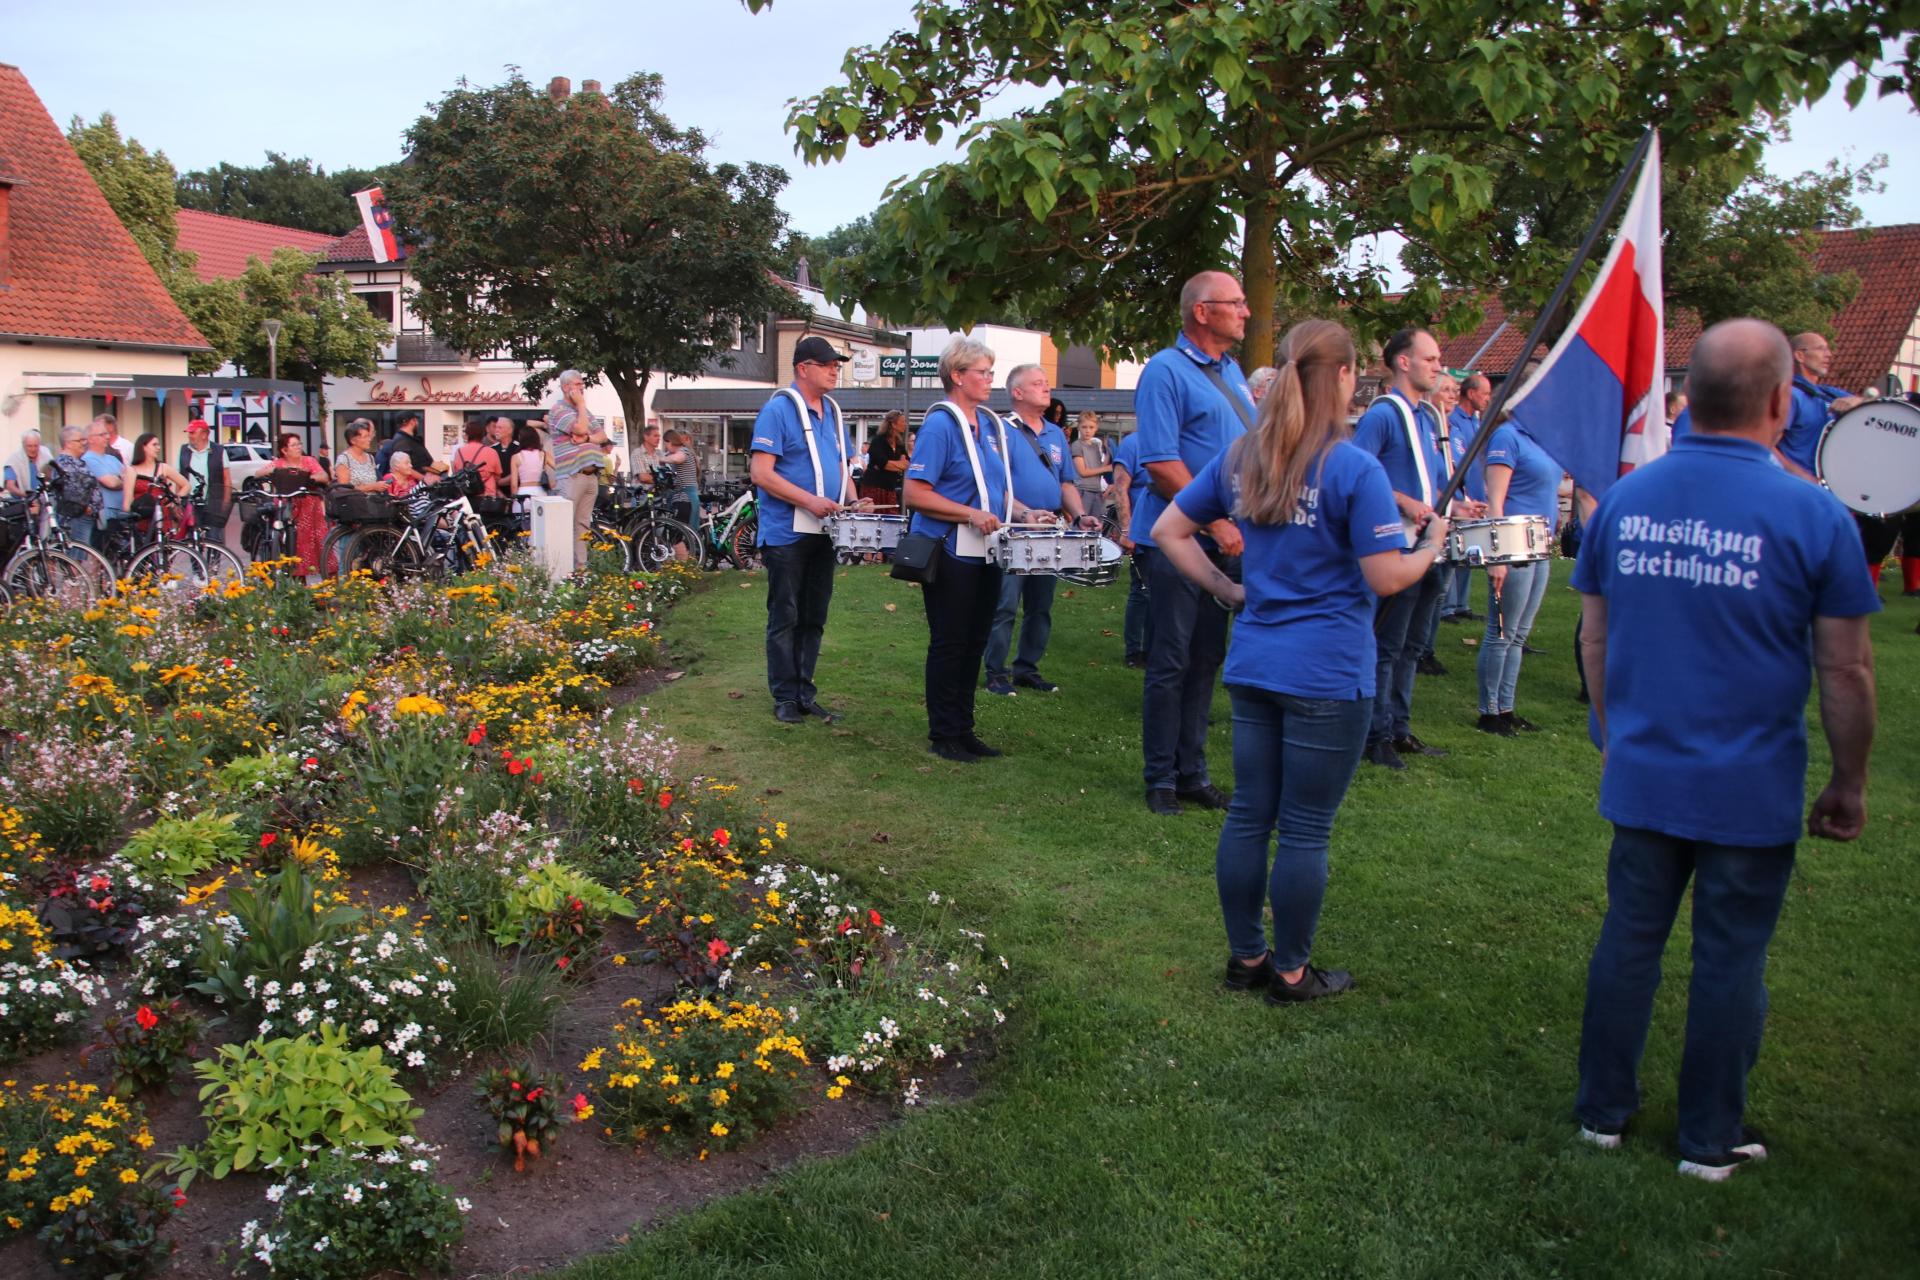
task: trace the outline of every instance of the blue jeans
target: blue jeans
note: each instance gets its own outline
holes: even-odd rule
[[[64,529],[69,540],[77,544],[93,547],[96,543],[96,534],[99,527],[94,517],[84,516],[58,516],[57,518]]]
[[[775,703],[790,701],[804,705],[814,701],[818,693],[813,679],[832,596],[835,559],[833,543],[825,534],[808,534],[787,545],[761,547],[768,582],[766,647],[769,688]]]
[[[1509,565],[1503,591],[1495,598],[1489,578],[1487,625],[1478,657],[1479,710],[1486,715],[1513,711],[1525,644],[1543,601],[1552,574],[1549,561]]]
[[[1410,715],[1417,662],[1432,626],[1440,597],[1438,569],[1430,569],[1418,582],[1399,593],[1380,600],[1374,623],[1377,652],[1376,689],[1369,737],[1375,740],[1391,741],[1410,734]]]
[[[687,515],[686,523],[698,532],[700,527],[701,513],[700,492],[697,486],[689,486],[680,487],[674,498],[677,504],[685,504]]]
[[[1216,676],[1225,655],[1229,614],[1184,575],[1161,553],[1151,548],[1144,554],[1154,615],[1143,692],[1142,734],[1145,789],[1190,790],[1210,783],[1205,752],[1209,713]]]
[[[1231,953],[1242,959],[1254,959],[1267,950],[1261,919],[1263,893],[1274,914],[1273,963],[1287,972],[1308,963],[1328,875],[1328,846],[1335,815],[1356,771],[1366,738],[1373,699],[1333,700],[1303,698],[1240,685],[1228,685],[1233,707],[1234,795],[1217,844],[1216,880]],[[1267,853],[1277,831],[1277,842],[1270,872]]]
[[[1665,945],[1690,876],[1693,881],[1693,964],[1678,1093],[1679,1151],[1687,1159],[1718,1158],[1740,1142],[1747,1076],[1758,1055],[1768,1002],[1764,976],[1768,944],[1774,932],[1794,861],[1794,846],[1738,847],[1684,840],[1643,829],[1616,827],[1608,868],[1608,908],[1590,964],[1581,1039],[1576,1116],[1589,1127],[1617,1131],[1640,1106],[1638,1071],[1649,1029]]]
[[[1471,588],[1477,571],[1465,565],[1452,565],[1442,569],[1446,582],[1446,591],[1440,611],[1442,618],[1470,612]]]
[[[1129,586],[1124,612],[1123,633],[1126,656],[1144,655],[1149,649],[1152,626],[1143,560],[1146,549],[1137,549],[1128,560]]]
[[[1012,666],[1011,675],[1038,675],[1038,663],[1045,654],[1052,626],[1051,616],[1056,580],[1053,576],[1004,574],[985,652],[986,675],[989,681],[1009,675],[1007,663],[1016,612],[1024,608],[1018,651]]]

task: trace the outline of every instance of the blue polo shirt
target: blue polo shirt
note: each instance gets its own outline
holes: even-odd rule
[[[1512,469],[1503,510],[1505,516],[1533,515],[1547,518],[1550,527],[1557,527],[1559,510],[1558,489],[1564,470],[1547,452],[1510,421],[1495,429],[1483,455],[1484,467],[1502,466]]]
[[[1153,356],[1142,371],[1134,394],[1138,461],[1143,471],[1148,463],[1181,460],[1195,476],[1246,431],[1245,423],[1205,371],[1215,367],[1232,393],[1242,398],[1251,419],[1256,407],[1240,367],[1230,356],[1208,357],[1182,332],[1171,346]],[[1153,547],[1150,532],[1167,503],[1149,484],[1136,486],[1132,496],[1133,517],[1130,535],[1137,544]]]
[[[1005,417],[1014,467],[1014,492],[1017,503],[1022,507],[1047,511],[1058,511],[1063,506],[1062,483],[1073,483],[1073,478],[1067,469],[1068,447],[1064,434],[1059,427],[1043,421],[1037,434],[1027,428],[1017,414]]]
[[[1834,401],[1851,394],[1841,388],[1813,383],[1797,374],[1793,379],[1792,400],[1792,414],[1779,443],[1781,454],[1813,475],[1817,473],[1817,453],[1820,439],[1831,417],[1831,406]]]
[[[1802,832],[1807,762],[1806,708],[1812,677],[1812,624],[1816,617],[1859,617],[1879,610],[1852,516],[1829,492],[1789,474],[1756,442],[1698,431],[1676,442],[1666,456],[1621,478],[1606,493],[1586,529],[1572,584],[1582,593],[1606,597],[1608,608],[1606,679],[1607,753],[1598,810],[1609,821],[1683,838],[1754,848],[1793,844]]]
[[[962,426],[950,411],[937,407],[928,411],[917,436],[906,478],[929,483],[937,495],[973,508],[989,510],[1004,521],[1007,516],[1005,467],[991,416],[984,407],[975,410],[975,441],[989,501],[983,505],[960,433]],[[961,556],[957,549],[957,525],[914,511],[909,528],[911,532],[944,539],[948,554],[972,563],[983,563],[983,556]],[[1009,444],[1017,450],[1026,447],[1010,438],[1014,428],[1009,427]],[[1054,489],[1055,501],[1059,501],[1057,483]]]
[[[776,392],[762,408],[754,424],[751,452],[773,455],[776,474],[806,490],[814,491],[814,472],[798,410],[788,395]],[[843,423],[835,425],[823,399],[821,413],[807,410],[820,460],[822,481],[827,491],[822,495],[838,501],[848,453]],[[806,535],[794,531],[794,505],[760,488],[757,495],[759,543],[766,546],[790,545]]]
[[[89,472],[97,479],[110,476],[122,476],[125,470],[124,465],[116,454],[109,450],[102,454],[96,454],[90,449],[81,455],[81,460]],[[103,485],[100,489],[102,502],[99,517],[101,521],[115,518],[124,513],[126,504],[125,488],[109,488]]]
[[[1423,493],[1414,454],[1410,448],[1403,416],[1390,395],[1383,395],[1372,403],[1356,424],[1352,443],[1379,460],[1395,492],[1430,503],[1444,484],[1448,473],[1438,445],[1438,416],[1432,404],[1424,401],[1417,407],[1416,416],[1421,432],[1420,445],[1426,461],[1431,490]]]
[[[1377,459],[1345,441],[1334,443],[1318,467],[1310,467],[1291,522],[1283,525],[1238,522],[1246,544],[1241,563],[1247,603],[1235,623],[1225,666],[1225,682],[1301,697],[1350,700],[1375,694],[1374,595],[1358,563],[1363,556],[1405,550],[1404,530],[1390,485]],[[1229,466],[1231,453],[1211,462],[1174,501],[1187,518],[1203,524],[1232,514],[1238,483]]]
[[[1481,417],[1456,407],[1449,415],[1451,461],[1456,470],[1481,429]],[[1469,472],[1462,486],[1463,491],[1468,497],[1477,501],[1486,501],[1483,461],[1478,461]]]

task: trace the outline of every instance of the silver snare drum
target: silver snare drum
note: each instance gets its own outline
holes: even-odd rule
[[[1451,523],[1443,559],[1449,563],[1471,567],[1549,560],[1552,555],[1551,525],[1543,516],[1524,515],[1490,519],[1466,520]]]
[[[1011,574],[1058,575],[1064,572],[1083,572],[1098,569],[1104,562],[1101,536],[1095,532],[1062,528],[1004,527],[987,538],[987,560]]]
[[[872,553],[894,549],[900,541],[906,521],[905,516],[851,512],[842,512],[828,518],[823,525],[823,531],[828,532],[837,551]]]

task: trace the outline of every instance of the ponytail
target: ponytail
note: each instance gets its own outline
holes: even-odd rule
[[[1261,411],[1252,432],[1238,443],[1231,464],[1239,483],[1234,514],[1257,524],[1282,525],[1292,521],[1306,483],[1308,469],[1323,461],[1332,444],[1344,434],[1346,405],[1339,402],[1339,370],[1354,367],[1355,355],[1351,338],[1343,327],[1330,321],[1306,320],[1289,331],[1282,343],[1283,361],[1261,403]]]

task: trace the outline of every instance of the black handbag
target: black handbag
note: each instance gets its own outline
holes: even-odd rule
[[[382,492],[364,492],[348,486],[336,486],[327,493],[325,500],[326,516],[336,524],[349,525],[390,522],[394,517],[392,497]]]
[[[908,533],[902,536],[892,553],[890,576],[895,579],[917,583],[923,586],[931,585],[936,579],[939,561],[944,545],[944,539],[923,534]]]

